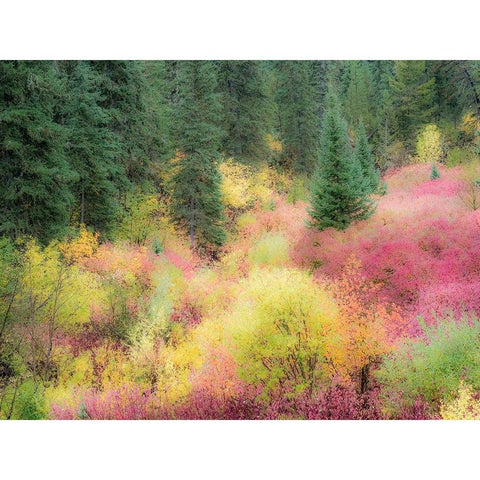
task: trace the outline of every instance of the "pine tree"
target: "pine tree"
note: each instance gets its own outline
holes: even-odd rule
[[[309,173],[313,171],[318,152],[319,123],[318,118],[318,106],[316,102],[316,93],[314,88],[313,67],[312,62],[304,61],[282,61],[277,63],[278,81],[277,99],[279,112],[279,127],[283,148],[283,160],[284,166],[299,173]]]
[[[146,114],[145,93],[145,78],[140,61],[91,61],[93,68],[99,73],[101,80],[99,87],[102,97],[100,106],[107,111],[110,119],[108,127],[116,137],[118,153],[117,162],[122,165],[126,175],[121,183],[117,185],[120,191],[125,191],[129,189],[132,183],[140,184],[148,179],[150,168],[150,159],[147,153],[145,141]]]
[[[362,122],[360,122],[357,133],[357,138],[354,152],[355,160],[360,164],[364,179],[365,177],[367,188],[367,193],[375,193],[378,191],[380,179],[380,173],[375,165],[375,159],[371,151],[371,149],[368,143],[366,132]]]
[[[330,92],[327,102],[328,108],[324,115],[322,127],[320,158],[315,170],[313,180],[310,214],[312,218],[310,225],[320,230],[332,227],[339,230],[346,229],[352,222],[368,218],[374,210],[373,202],[368,197],[369,187],[356,156],[352,154],[349,142],[346,123],[341,117],[338,102]]]
[[[430,177],[431,180],[439,179],[440,178],[440,174],[437,168],[436,163],[435,161],[432,165],[432,167]]]
[[[66,153],[72,167],[78,175],[78,180],[72,187],[75,200],[73,222],[91,226],[100,231],[107,231],[115,216],[118,206],[118,186],[125,174],[124,169],[118,158],[120,154],[118,140],[109,127],[111,119],[109,110],[101,106],[102,98],[99,87],[102,81],[101,75],[90,66],[89,62],[83,61],[62,62],[66,82],[67,92],[62,111],[63,122],[69,133],[69,138],[66,144]]]
[[[172,188],[171,201],[171,212],[175,225],[189,233],[191,248],[197,250],[216,248],[224,243],[226,237],[224,229],[224,209],[220,190],[221,178],[217,166],[217,161],[221,135],[220,123],[221,119],[221,106],[217,92],[217,69],[215,63],[208,61],[184,61],[178,65],[178,99],[175,110],[178,153],[176,157],[175,172],[170,183]]]
[[[219,86],[222,93],[225,137],[223,147],[227,155],[254,162],[264,159],[267,152],[266,138],[271,129],[270,125],[271,109],[266,87],[266,75],[265,66],[260,61],[220,61],[219,66]]]
[[[25,234],[35,236],[45,242],[62,233],[68,225],[70,207],[73,201],[70,186],[76,176],[67,161],[64,151],[66,136],[65,130],[58,121],[58,106],[64,90],[54,62],[30,61],[1,61],[0,69],[0,233],[14,237]]]
[[[375,131],[377,124],[377,102],[378,98],[376,94],[371,73],[367,63],[358,61],[352,61],[350,68],[350,80],[346,96],[345,107],[346,115],[350,125],[357,127],[360,121],[365,125],[369,132]]]
[[[392,97],[392,101],[395,113],[398,136],[410,146],[412,146],[417,133],[420,128],[431,121],[436,111],[436,107],[434,103],[435,91],[435,78],[428,78],[426,71],[425,61],[395,61],[394,75],[390,81],[390,85]]]

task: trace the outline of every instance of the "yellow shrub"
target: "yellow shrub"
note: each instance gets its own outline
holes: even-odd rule
[[[478,131],[480,130],[480,119],[475,114],[471,112],[467,112],[462,118],[462,122],[459,128],[467,137],[472,138],[478,135]]]
[[[119,222],[117,234],[119,239],[127,240],[131,243],[142,244],[153,237],[161,230],[161,236],[165,236],[169,228],[168,222],[166,220],[167,213],[166,206],[161,204],[156,195],[138,192],[134,192],[127,195],[125,203],[125,208],[120,222]]]
[[[57,403],[60,402],[64,404],[72,406],[76,404],[78,400],[75,391],[79,388],[89,388],[93,385],[95,377],[93,367],[91,360],[90,352],[82,352],[77,356],[73,356],[69,349],[62,347],[58,347],[53,350],[52,361],[56,366],[57,376],[55,384],[48,387],[45,392],[45,396],[47,404]]]
[[[268,134],[266,138],[268,147],[272,152],[277,153],[277,154],[282,152],[282,144],[280,140],[276,139],[270,134]]]
[[[252,248],[250,249],[248,257],[251,264],[259,265],[280,266],[289,262],[289,246],[288,241],[282,234],[269,232],[264,234]]]
[[[416,147],[419,160],[423,163],[434,162],[439,161],[442,155],[441,133],[437,126],[433,124],[430,124],[425,126],[421,133],[419,134]]]
[[[471,387],[462,382],[459,388],[457,396],[454,400],[449,403],[443,403],[440,409],[440,413],[443,419],[448,420],[480,420],[480,400],[476,400],[473,396],[473,391]]]
[[[252,203],[253,199],[251,191],[252,185],[252,172],[249,166],[234,162],[231,158],[219,165],[219,170],[222,176],[222,182],[221,189],[224,199],[226,205],[235,209],[242,209],[247,207]]]
[[[35,318],[37,322],[53,322],[66,326],[84,323],[89,320],[90,308],[93,299],[98,298],[99,292],[98,285],[93,275],[80,269],[77,265],[65,265],[60,258],[60,252],[56,243],[52,243],[43,249],[34,241],[27,242],[23,258],[23,267],[20,282],[22,289],[18,297],[34,299],[36,304],[29,303],[29,308],[35,312]],[[31,315],[31,310],[26,310],[25,315]]]
[[[89,258],[94,255],[98,248],[98,233],[93,233],[87,230],[85,225],[81,224],[79,233],[77,237],[68,242],[59,244],[59,248],[65,258],[69,262],[76,262],[83,258]]]
[[[185,397],[191,390],[191,386],[190,379],[194,373],[200,371],[204,365],[210,351],[222,342],[224,337],[224,326],[221,321],[207,318],[189,333],[187,337],[182,342],[175,346],[169,346],[163,350],[162,357],[157,369],[158,379],[157,383],[159,395],[163,397],[170,402],[175,402]]]
[[[337,326],[338,322],[338,309],[328,294],[305,272],[292,269],[277,269],[256,271],[243,282],[244,292],[239,296],[237,305],[227,322],[227,331],[231,339],[232,352],[246,381],[250,383],[264,385],[266,392],[288,385],[297,391],[318,386],[318,382],[331,376],[331,360],[338,350]]]

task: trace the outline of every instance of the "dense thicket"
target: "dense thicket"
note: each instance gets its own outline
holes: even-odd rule
[[[182,87],[183,61],[5,61],[0,63],[0,142],[1,154],[0,231],[14,238],[26,234],[48,241],[83,223],[108,237],[120,211],[127,208],[129,191],[156,192],[168,200],[171,159],[183,148],[193,118],[201,118],[205,102],[193,95],[188,115],[179,115],[179,107],[187,102]],[[359,138],[359,150],[371,149],[377,167],[381,169],[406,163],[415,150],[417,136],[429,124],[438,124],[445,145],[452,150],[450,163],[469,157],[464,147],[478,143],[476,130],[480,116],[480,68],[477,61],[240,61],[192,62],[200,68],[211,63],[212,94],[216,95],[216,114],[206,122],[214,129],[218,142],[201,148],[207,171],[210,160],[218,154],[255,166],[267,162],[279,169],[311,175],[320,157],[321,120],[326,108],[326,92],[329,85],[339,96],[341,114],[348,120],[348,137],[353,146]]]

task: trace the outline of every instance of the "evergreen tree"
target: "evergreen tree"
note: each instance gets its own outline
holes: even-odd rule
[[[361,167],[363,176],[366,182],[367,188],[367,193],[375,193],[378,191],[380,179],[380,173],[375,165],[375,159],[371,151],[371,149],[368,143],[366,132],[362,122],[360,122],[357,133],[356,143],[354,153],[355,159]]]
[[[253,162],[263,159],[267,153],[266,138],[271,129],[270,124],[271,109],[266,87],[265,68],[260,61],[220,61],[219,68],[220,88],[223,94],[224,124],[225,138],[222,146],[227,155]]]
[[[153,182],[158,190],[163,190],[165,186],[158,183],[159,179],[158,171],[166,166],[166,160],[170,159],[173,155],[171,125],[173,121],[172,116],[172,106],[169,100],[170,90],[172,83],[168,77],[167,61],[149,61],[147,62],[142,62],[142,70],[145,78],[143,92],[142,90],[143,101],[145,105],[144,120],[141,124],[142,128],[140,133],[143,145],[143,150],[149,161],[151,170],[150,175]]]
[[[440,178],[440,174],[437,168],[436,163],[435,161],[432,165],[432,168],[430,178],[432,180],[438,179]]]
[[[377,98],[372,77],[367,62],[352,61],[350,69],[350,80],[346,96],[345,107],[346,115],[351,125],[357,127],[360,121],[365,125],[369,132],[373,132],[376,128],[377,124]]]
[[[362,168],[357,160],[357,156],[352,154],[348,136],[346,123],[341,117],[337,100],[330,94],[327,102],[328,108],[323,116],[320,158],[315,170],[313,180],[310,214],[312,218],[311,226],[321,230],[331,227],[340,230],[347,228],[352,222],[368,218],[374,210],[373,202],[368,197],[369,186],[363,175]]]
[[[68,225],[70,207],[73,201],[70,189],[71,182],[77,177],[68,164],[64,151],[66,135],[65,129],[58,122],[58,107],[63,90],[56,67],[56,63],[43,61],[1,61],[0,69],[0,234],[7,234],[13,237],[24,234],[35,236],[45,242],[62,233]]]
[[[140,184],[148,179],[150,168],[150,159],[147,154],[145,138],[147,125],[146,118],[145,89],[145,79],[140,61],[92,61],[92,65],[99,74],[101,81],[99,87],[102,97],[100,104],[108,113],[110,119],[109,128],[116,137],[118,150],[117,161],[123,166],[126,176],[121,183],[117,185],[120,191],[126,191],[132,184]]]
[[[436,107],[434,103],[435,93],[435,78],[428,78],[426,71],[425,61],[395,61],[394,75],[390,81],[393,107],[395,112],[397,131],[399,138],[404,141],[410,146],[412,146],[417,133],[422,126],[431,121],[436,111]]]
[[[100,74],[91,68],[88,61],[69,61],[62,64],[66,80],[67,92],[62,111],[63,122],[69,133],[69,137],[66,143],[66,153],[72,168],[78,173],[78,180],[72,187],[75,200],[73,223],[87,224],[100,231],[108,231],[110,223],[114,220],[118,205],[118,186],[125,174],[123,167],[119,161],[119,146],[117,138],[109,128],[110,122],[110,111],[101,106],[102,97],[98,88],[102,81]]]
[[[302,61],[283,61],[277,63],[278,79],[277,99],[279,111],[279,124],[280,134],[283,146],[283,162],[286,167],[300,173],[309,173],[313,171],[318,152],[318,138],[319,134],[318,107],[315,100],[314,80],[312,76],[312,62]]]
[[[217,69],[215,63],[208,61],[184,61],[178,65],[178,99],[174,114],[176,120],[177,154],[174,174],[171,180],[171,213],[175,224],[189,234],[192,250],[215,248],[223,244],[226,238],[224,228],[224,209],[220,190],[221,178],[217,166],[217,160],[221,137],[221,130],[219,126],[221,119],[221,106],[217,92]]]

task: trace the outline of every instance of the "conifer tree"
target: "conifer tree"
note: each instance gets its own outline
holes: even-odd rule
[[[175,224],[189,234],[192,249],[203,250],[222,245],[226,238],[224,227],[224,208],[220,192],[221,177],[217,167],[217,162],[221,136],[221,130],[219,126],[221,119],[221,106],[217,92],[217,69],[215,63],[208,61],[184,61],[178,65],[178,95],[174,115],[176,122],[177,150],[176,161],[174,165],[175,173],[171,180],[171,213]]]
[[[283,61],[277,63],[278,73],[278,84],[277,99],[279,111],[279,127],[283,148],[283,162],[286,167],[300,173],[309,173],[313,171],[318,152],[319,132],[318,109],[316,101],[316,93],[314,88],[313,67],[312,62],[302,61]]]
[[[357,133],[357,138],[354,152],[355,160],[360,164],[367,188],[367,193],[375,193],[378,191],[380,179],[380,173],[375,165],[375,159],[369,146],[365,129],[362,122],[360,122]]]
[[[227,155],[240,159],[245,159],[251,162],[262,160],[266,154],[266,138],[271,129],[270,124],[271,109],[266,87],[265,68],[260,61],[220,61],[219,66],[219,86],[222,92],[225,137],[223,143],[223,148]]]
[[[346,229],[352,222],[368,218],[374,210],[373,203],[368,196],[369,187],[356,156],[352,154],[348,136],[346,123],[341,117],[337,100],[330,90],[327,102],[328,108],[325,112],[322,125],[320,156],[313,177],[310,214],[312,218],[310,225],[320,230],[332,227],[339,230]]]
[[[99,87],[102,81],[101,75],[90,66],[89,62],[83,61],[62,62],[66,83],[67,91],[62,111],[62,120],[69,134],[66,151],[70,164],[79,177],[72,187],[75,203],[72,222],[93,226],[97,231],[107,231],[115,216],[118,205],[118,186],[126,173],[119,159],[120,154],[118,140],[109,127],[111,111],[101,106],[102,98]]]
[[[377,122],[377,98],[370,70],[366,62],[352,61],[350,68],[350,80],[346,96],[345,107],[347,118],[352,126],[357,126],[361,121],[370,132],[375,130]]]
[[[62,233],[68,225],[70,207],[73,201],[69,186],[76,176],[68,163],[64,151],[66,136],[65,130],[58,121],[58,105],[63,92],[63,87],[58,75],[57,64],[49,61],[1,61],[0,69],[0,234],[6,234],[12,237],[25,234],[35,236],[45,242]]]
[[[390,80],[390,86],[392,98],[392,105],[394,109],[398,136],[408,144],[412,146],[417,133],[420,128],[431,120],[436,111],[436,107],[434,103],[435,91],[435,79],[427,76],[425,61],[395,61],[394,75]]]
[[[146,120],[145,89],[145,79],[140,61],[92,61],[92,65],[100,75],[101,81],[99,87],[102,97],[100,106],[107,111],[110,119],[109,128],[116,137],[118,153],[116,161],[124,167],[125,175],[122,182],[117,185],[120,191],[125,191],[131,187],[131,183],[140,184],[148,178],[149,170],[149,158],[146,152],[145,137],[145,127],[148,127]]]
[[[431,169],[430,179],[433,180],[438,179],[440,178],[440,174],[437,168],[436,163],[435,161],[432,165],[432,171]]]

